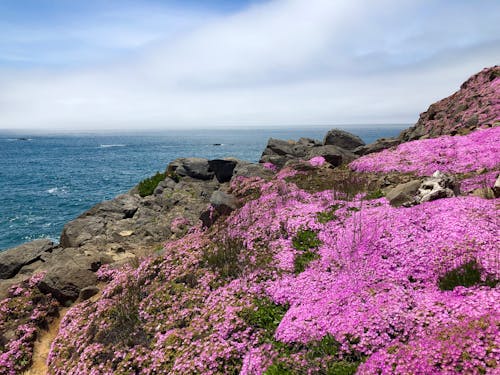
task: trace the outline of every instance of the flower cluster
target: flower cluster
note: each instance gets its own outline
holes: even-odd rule
[[[500,169],[500,161],[498,157],[498,145],[500,141],[500,125],[492,128],[478,130],[465,136],[443,136],[439,138],[420,140],[404,143],[393,150],[386,150],[361,157],[350,164],[351,168],[357,171],[374,172],[389,172],[393,171],[404,172],[412,172],[422,176],[430,175],[437,170],[450,173],[465,173],[474,171],[480,168],[495,169]]]

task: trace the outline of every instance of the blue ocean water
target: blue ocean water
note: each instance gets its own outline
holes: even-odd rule
[[[95,204],[127,191],[143,179],[165,169],[169,162],[178,157],[198,156],[211,159],[230,156],[251,161],[258,161],[269,137],[284,139],[296,139],[303,137],[322,139],[329,127],[303,127],[305,128],[214,130],[181,130],[139,134],[123,134],[101,135],[90,134],[70,135],[35,135],[0,132],[0,251],[37,238],[49,238],[57,240],[64,224]],[[367,125],[347,128],[369,143],[378,138],[396,135],[408,125]]]

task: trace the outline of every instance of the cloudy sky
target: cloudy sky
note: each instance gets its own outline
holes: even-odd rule
[[[494,0],[205,0],[0,0],[0,129],[33,129],[86,130],[313,125],[385,123],[413,123],[429,104],[454,92],[465,79],[482,68],[500,63],[500,1]]]

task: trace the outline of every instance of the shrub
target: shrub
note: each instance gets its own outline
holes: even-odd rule
[[[475,258],[466,263],[445,273],[444,275],[439,278],[438,285],[441,290],[453,290],[456,286],[470,287],[476,285],[484,285],[494,287],[499,281],[488,276],[483,282],[482,275],[483,270]]]
[[[308,229],[306,230],[299,230],[296,235],[292,240],[293,247],[297,250],[306,251],[310,249],[316,248],[320,246],[322,242],[318,238],[316,232]]]
[[[268,367],[266,371],[262,374],[265,375],[294,375],[294,372],[286,365],[282,363],[275,363]]]
[[[167,177],[166,173],[162,173],[158,172],[153,176],[145,179],[139,183],[138,188],[139,194],[141,197],[145,197],[153,194],[153,193],[155,189],[161,181],[162,181]]]

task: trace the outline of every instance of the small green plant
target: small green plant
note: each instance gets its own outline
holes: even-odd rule
[[[383,192],[379,189],[377,189],[377,190],[369,192],[365,197],[366,200],[370,200],[377,199],[381,198],[385,196]]]
[[[293,247],[297,250],[305,251],[311,249],[319,247],[321,245],[321,241],[319,240],[315,231],[308,229],[304,230],[299,230],[296,235],[292,240]]]
[[[317,259],[319,259],[320,256],[316,253],[310,250],[308,250],[304,252],[297,255],[296,256],[294,260],[294,271],[297,275],[298,274],[304,271],[311,262]]]
[[[265,340],[273,341],[274,332],[278,326],[288,309],[288,306],[278,305],[271,301],[270,299],[265,298],[263,299],[256,299],[254,303],[254,307],[244,309],[238,314],[248,325],[258,329],[263,330]]]
[[[494,287],[499,281],[489,277],[484,281],[482,279],[482,274],[483,270],[475,258],[466,263],[445,273],[444,275],[439,278],[438,285],[441,290],[452,290],[458,286],[470,287],[476,285],[484,285]]]
[[[338,219],[338,218],[335,214],[335,213],[341,206],[337,204],[330,207],[327,211],[319,212],[317,214],[317,221],[321,224],[325,224],[330,221],[332,221]]]
[[[213,247],[205,251],[202,259],[203,263],[215,272],[218,272],[223,279],[234,279],[241,275],[244,268],[244,262],[240,262],[240,254],[244,246],[241,240],[237,239],[227,239],[217,243],[215,243]]]
[[[139,183],[138,188],[139,194],[141,197],[145,197],[153,194],[154,191],[160,182],[164,180],[166,177],[166,173],[162,173],[158,172],[153,176],[145,179]]]

